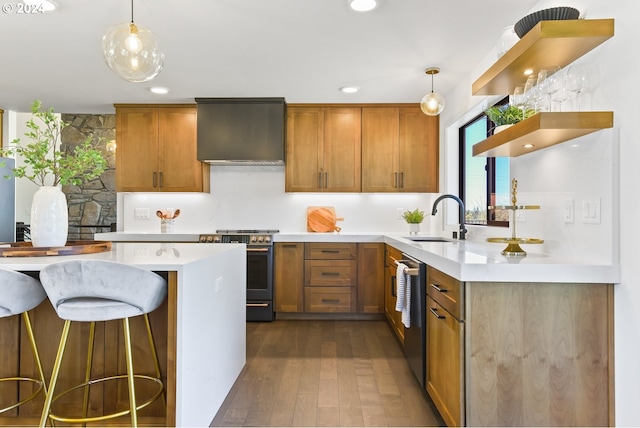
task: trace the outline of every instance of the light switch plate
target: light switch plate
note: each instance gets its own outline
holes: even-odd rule
[[[600,198],[590,198],[588,199],[584,199],[582,203],[582,213],[583,223],[592,224],[601,224],[601,211]]]
[[[565,200],[564,213],[563,212],[564,223],[570,224],[574,223],[575,219],[574,200],[575,199],[569,198]]]
[[[150,212],[149,208],[134,208],[134,215],[135,219],[149,219],[150,217]]]

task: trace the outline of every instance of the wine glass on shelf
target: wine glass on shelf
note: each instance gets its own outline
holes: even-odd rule
[[[522,111],[522,120],[526,119],[526,100],[524,88],[524,84],[520,84],[514,88],[514,92],[510,97],[510,104],[518,108]]]
[[[597,66],[593,65],[576,64],[569,67],[567,71],[567,88],[570,92],[575,93],[576,107],[576,111],[581,111],[581,105],[580,101],[582,93],[592,91],[598,83],[599,75]]]
[[[547,66],[542,68],[539,72],[537,78],[537,84],[542,97],[546,96],[547,111],[552,111],[552,97],[560,88],[561,83],[560,66]]]
[[[533,115],[538,112],[538,88],[536,87],[537,79],[537,75],[530,75],[527,80],[524,86],[525,109],[533,111]]]

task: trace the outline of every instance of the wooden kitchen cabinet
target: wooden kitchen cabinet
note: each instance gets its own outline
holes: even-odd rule
[[[438,192],[439,116],[427,116],[417,107],[363,107],[362,112],[362,192]]]
[[[116,111],[116,189],[120,192],[209,192],[209,165],[196,159],[197,146],[196,135],[197,129],[196,125],[197,109],[195,105],[128,105],[116,104]]]
[[[358,256],[357,269],[358,267],[357,280],[357,295],[358,301],[357,308],[357,312],[362,313],[368,313],[383,314],[385,311],[384,288],[385,268],[384,270],[385,245],[381,243],[359,243],[357,252]]]
[[[427,277],[426,322],[427,329],[426,336],[426,389],[440,414],[448,426],[463,426],[465,422],[464,378],[464,324],[462,302],[462,285],[459,281],[428,266]]]
[[[285,174],[285,192],[361,192],[361,109],[349,107],[315,107],[289,106],[287,112],[287,134]]]
[[[402,255],[401,251],[386,244],[385,249],[385,276],[384,305],[386,318],[400,343],[404,344],[404,326],[401,319],[402,317],[401,312],[396,311],[397,290],[396,285],[396,280],[397,266],[394,262],[402,259]]]
[[[274,244],[274,308],[275,313],[292,312],[296,313],[304,311],[304,291],[303,287],[304,281],[304,243],[281,243],[279,242]]]
[[[331,312],[354,313],[357,309],[357,243],[305,243],[305,312]]]

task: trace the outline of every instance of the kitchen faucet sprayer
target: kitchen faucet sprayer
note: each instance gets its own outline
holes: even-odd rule
[[[462,200],[456,196],[451,194],[445,194],[440,196],[434,201],[431,214],[433,216],[435,216],[437,212],[437,204],[442,200],[448,198],[455,200],[459,204],[460,210],[460,216],[459,239],[464,241],[467,230],[465,227],[465,209],[464,204]]]

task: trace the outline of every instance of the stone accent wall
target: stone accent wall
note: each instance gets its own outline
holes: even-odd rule
[[[61,114],[62,121],[70,124],[62,130],[61,138],[62,150],[83,143],[87,137],[92,137],[97,149],[102,151],[108,162],[108,169],[99,177],[80,186],[67,185],[62,188],[67,197],[69,216],[69,240],[93,239],[93,233],[108,232],[112,223],[116,223],[117,213],[115,183],[115,151],[110,142],[115,141],[115,114],[98,115],[84,114]],[[81,225],[100,225],[106,227],[77,227]]]

